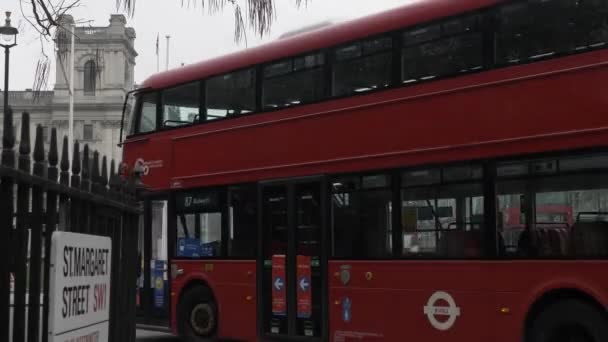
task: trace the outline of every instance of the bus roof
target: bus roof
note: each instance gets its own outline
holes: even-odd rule
[[[458,14],[493,5],[505,0],[417,0],[406,5],[373,15],[322,28],[275,41],[227,55],[189,65],[153,75],[144,81],[142,88],[161,89],[206,78],[212,76],[255,65],[322,49],[375,35]]]

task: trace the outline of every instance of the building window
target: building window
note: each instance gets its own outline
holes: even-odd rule
[[[84,68],[84,95],[95,95],[96,83],[96,65],[94,61],[90,60],[85,63]]]
[[[93,125],[91,124],[84,124],[83,129],[83,140],[93,140]]]

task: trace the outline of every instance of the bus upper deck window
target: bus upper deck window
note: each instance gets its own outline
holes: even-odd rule
[[[147,94],[142,96],[141,101],[139,108],[139,116],[137,126],[137,133],[147,133],[152,132],[157,130],[157,94]]]
[[[162,121],[162,125],[164,128],[171,127],[177,127],[191,124],[199,120],[200,116],[200,86],[199,82],[194,82],[188,84],[169,89],[163,91],[162,96],[163,112]]]

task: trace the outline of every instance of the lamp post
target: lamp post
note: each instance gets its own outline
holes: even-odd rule
[[[3,47],[5,50],[5,71],[4,94],[4,113],[8,113],[8,93],[9,71],[9,49],[17,45],[17,39],[18,29],[11,26],[10,19],[11,12],[7,11],[5,25],[0,27],[0,47]]]

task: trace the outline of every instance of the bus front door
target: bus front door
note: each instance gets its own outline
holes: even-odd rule
[[[260,190],[261,201],[260,220],[261,252],[258,258],[258,327],[261,338],[265,340],[326,340],[327,326],[327,273],[326,216],[323,208],[326,208],[323,181],[310,179],[283,183],[262,184]]]
[[[146,198],[143,203],[143,214],[140,218],[138,240],[137,290],[136,294],[137,322],[140,328],[149,327],[155,329],[169,327],[169,313],[170,303],[168,273],[169,258],[167,230],[168,201],[164,198]]]

